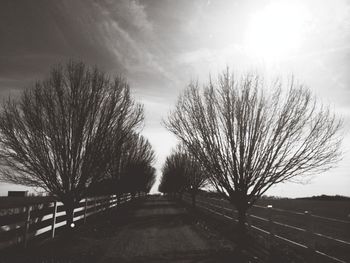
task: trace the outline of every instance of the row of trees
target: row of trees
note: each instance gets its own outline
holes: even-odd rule
[[[292,78],[286,83],[279,79],[269,84],[257,74],[245,74],[237,77],[228,70],[219,76],[217,83],[210,80],[202,89],[195,83],[191,83],[179,98],[175,108],[164,123],[166,128],[176,136],[186,150],[186,156],[190,156],[199,166],[196,171],[203,171],[211,188],[215,190],[234,205],[238,212],[239,228],[244,234],[247,210],[272,186],[292,179],[301,180],[311,174],[318,174],[333,167],[341,156],[340,146],[342,139],[341,133],[342,121],[335,116],[327,107],[319,103],[309,90],[296,82]],[[193,175],[186,173],[187,164],[182,163],[181,154],[176,151],[168,157],[163,168],[163,176],[159,190],[163,192],[182,192],[186,187],[185,178],[189,178]]]
[[[190,152],[182,145],[178,145],[171,155],[167,157],[162,169],[162,177],[161,182],[159,186],[159,191],[165,193],[182,193],[186,191],[190,192],[192,197],[192,203],[193,207],[195,206],[196,196],[201,188],[207,185],[208,181],[208,177],[206,172],[200,164]]]
[[[96,68],[91,68],[79,62],[69,62],[65,66],[59,65],[53,68],[49,76],[46,80],[38,82],[32,88],[26,89],[18,99],[9,98],[2,106],[2,110],[0,114],[0,159],[1,179],[8,182],[42,188],[63,202],[68,216],[68,227],[72,221],[74,208],[81,199],[89,194],[107,194],[125,190],[132,192],[149,190],[155,179],[155,171],[152,165],[154,161],[154,153],[148,141],[136,132],[144,120],[143,106],[133,100],[127,83],[122,77],[110,78]],[[113,184],[113,188],[105,186]],[[119,187],[121,183],[125,188]]]
[[[152,165],[155,160],[155,154],[150,143],[142,135],[135,133],[131,133],[127,140],[118,148],[109,174],[101,181],[92,184],[88,192],[95,195],[119,193],[125,192],[129,193],[142,192],[149,192],[155,181],[155,177],[156,173],[155,169]]]

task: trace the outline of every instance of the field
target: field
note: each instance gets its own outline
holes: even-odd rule
[[[257,201],[256,205],[263,206],[272,205],[274,208],[303,213],[306,211],[312,212],[310,213],[321,216],[350,221],[350,198],[346,198],[346,197],[342,200],[336,200],[338,199],[331,200],[332,198],[330,195],[329,200],[315,200],[312,198],[289,198],[277,197],[279,198],[262,196],[264,197]],[[222,199],[217,193],[209,192],[202,191],[200,195],[204,197],[220,200]]]
[[[283,198],[281,199],[263,199],[258,201],[257,205],[266,206],[271,204],[275,208],[294,211],[299,212],[309,211],[316,215],[350,221],[350,201],[333,201],[319,200],[297,199],[291,199]]]
[[[261,199],[255,206],[248,211],[250,215],[248,221],[250,224],[263,230],[267,233],[271,232],[281,237],[308,247],[311,246],[316,250],[341,259],[346,261],[350,261],[350,255],[349,250],[350,246],[350,220],[348,216],[350,212],[350,201],[332,201],[301,199],[273,199]],[[203,195],[198,197],[198,205],[228,217],[237,218],[237,216],[232,205],[225,200],[220,199],[215,196],[209,195],[210,197]],[[260,239],[267,235],[261,235],[261,231],[257,231]],[[272,205],[274,209],[267,209],[267,205]],[[264,242],[270,242],[268,234]],[[278,238],[277,244],[284,241]],[[306,211],[310,212],[307,214],[303,213]]]

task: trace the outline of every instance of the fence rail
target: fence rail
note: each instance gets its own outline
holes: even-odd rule
[[[346,247],[348,252],[350,249],[350,242],[345,240],[321,233],[316,232],[314,226],[314,220],[320,219],[326,222],[334,222],[347,225],[344,228],[347,232],[350,228],[350,221],[341,220],[314,215],[307,211],[303,213],[280,209],[273,208],[271,205],[267,207],[255,205],[254,208],[265,210],[264,215],[257,215],[250,212],[247,216],[247,224],[248,228],[261,234],[267,237],[267,247],[271,246],[276,242],[282,242],[289,245],[308,250],[313,255],[319,255],[333,262],[346,263],[343,259],[330,255],[323,251],[318,250],[316,247],[316,243],[318,239],[323,239],[329,242]],[[205,210],[218,216],[223,217],[229,220],[238,221],[233,215],[233,213],[237,213],[228,202],[220,199],[197,196],[197,207]],[[304,222],[304,226],[298,226],[278,221],[276,217],[277,213],[283,213],[298,216],[302,218]],[[276,229],[277,227],[300,233],[304,238],[305,242],[301,242],[300,240],[293,240],[293,237],[284,235],[283,230],[280,234]],[[184,194],[183,199],[186,203],[191,203],[192,201],[189,194]],[[227,215],[228,212],[232,213],[231,215]]]
[[[46,236],[48,238],[54,238],[57,230],[58,229],[66,225],[66,214],[62,202],[54,201],[48,201],[32,205],[1,209],[0,214],[0,249],[15,245],[23,244],[25,248],[29,241],[39,236]],[[125,204],[134,198],[142,197],[145,193],[141,193],[134,196],[130,194],[124,194],[119,196],[115,195],[86,198],[80,201],[79,205],[74,210],[74,214],[73,223],[80,222],[85,223],[88,217],[111,208]]]

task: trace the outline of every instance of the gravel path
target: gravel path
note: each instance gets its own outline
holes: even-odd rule
[[[175,203],[162,198],[154,198],[148,200],[138,209],[133,214],[132,221],[124,228],[119,231],[111,238],[104,256],[99,262],[141,261],[146,261],[150,262],[159,261],[170,262],[168,261],[191,262],[199,260],[209,262],[208,256],[213,257],[223,248],[221,242],[217,243],[213,240],[206,237],[204,233],[193,224],[194,223],[184,208],[179,206]],[[229,250],[234,247],[228,244],[224,249]]]

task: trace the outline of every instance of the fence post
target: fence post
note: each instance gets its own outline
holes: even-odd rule
[[[94,198],[94,207],[95,215],[97,212],[97,201],[95,196]]]
[[[87,205],[88,199],[86,196],[85,200],[84,211],[84,225],[86,222],[87,209]]]
[[[53,215],[51,227],[51,238],[54,238],[55,234],[55,226],[56,222],[57,210],[57,201],[54,201],[53,211]]]
[[[310,258],[310,262],[314,262],[315,250],[315,241],[314,230],[314,226],[312,217],[312,213],[309,211],[305,211],[304,213],[307,226],[306,232],[307,236],[307,245],[309,252]]]
[[[250,211],[248,207],[246,214],[246,220],[248,228],[249,230],[251,227],[251,222]],[[250,205],[250,202],[248,202],[248,205]]]
[[[114,195],[113,196],[113,207],[117,206],[117,199],[118,201],[117,196],[116,194]]]
[[[110,207],[113,197],[113,195],[108,195],[107,198],[105,205],[106,214],[107,212],[108,214]]]
[[[273,207],[272,205],[268,205],[267,207],[268,211],[268,219],[269,235],[269,240],[268,244],[269,248],[272,248],[274,244],[275,234],[274,224],[273,217]]]
[[[107,197],[105,196],[104,195],[102,199],[100,199],[100,208],[102,213],[106,212],[105,211]]]
[[[30,218],[31,206],[27,206],[26,209],[25,219],[24,234],[24,238],[23,240],[24,244],[24,248],[28,247],[27,246],[28,239],[28,235],[30,223]]]
[[[113,201],[113,195],[109,195],[108,198],[108,200],[106,206],[106,210],[109,210],[111,208],[111,204]]]

